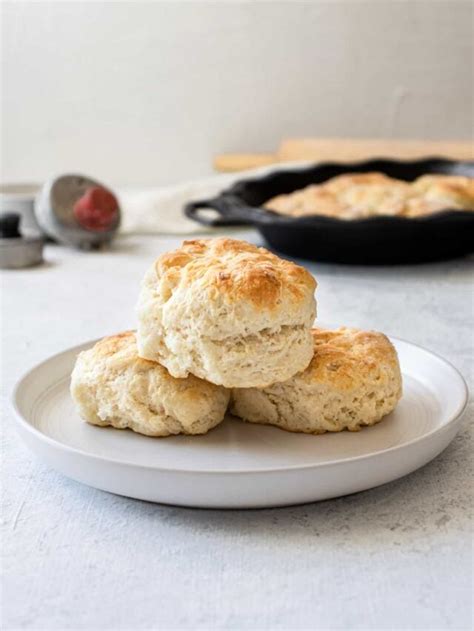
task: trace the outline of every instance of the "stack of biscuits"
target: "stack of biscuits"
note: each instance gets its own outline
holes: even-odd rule
[[[306,269],[246,242],[225,238],[184,241],[181,248],[159,257],[145,275],[138,298],[138,329],[105,338],[78,356],[71,378],[71,393],[82,418],[95,425],[128,428],[149,436],[205,433],[223,421],[227,411],[245,421],[273,425],[290,431],[316,434],[346,430],[355,431],[366,425],[373,425],[394,409],[401,395],[401,376],[396,350],[383,334],[346,328],[331,331],[312,327],[316,315],[315,280]]]

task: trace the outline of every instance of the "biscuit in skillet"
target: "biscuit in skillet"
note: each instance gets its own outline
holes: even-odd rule
[[[445,210],[455,210],[474,211],[474,179],[463,176],[450,176],[434,174],[419,177],[412,185],[413,194],[413,198],[408,201],[405,215],[411,217],[422,216]]]
[[[295,217],[304,217],[318,215],[348,220],[380,216],[420,217],[444,210],[474,210],[474,179],[463,176],[451,176],[439,174],[432,174],[421,176],[412,183],[390,177],[382,173],[368,173],[348,173],[336,176],[320,184],[310,185],[303,189],[287,194],[279,195],[265,202],[264,207],[280,214]]]

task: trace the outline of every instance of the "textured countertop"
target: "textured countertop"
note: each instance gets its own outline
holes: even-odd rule
[[[70,481],[38,461],[18,439],[6,405],[2,428],[2,546],[3,562],[1,627],[7,629],[469,629],[472,623],[472,557],[470,516],[472,505],[472,407],[471,403],[459,435],[444,453],[425,467],[403,479],[366,492],[334,500],[284,509],[240,511],[195,510],[157,505],[115,496]],[[156,255],[179,244],[177,238],[128,236],[118,240],[111,252],[79,253],[48,245],[44,267],[2,274],[2,392],[7,398],[16,380],[29,366],[67,347],[134,325],[133,308],[141,275]],[[324,322],[374,328],[428,347],[453,362],[473,385],[473,281],[474,259],[410,267],[370,268],[318,264],[309,266],[318,281],[319,318]],[[233,233],[257,242],[254,232]]]

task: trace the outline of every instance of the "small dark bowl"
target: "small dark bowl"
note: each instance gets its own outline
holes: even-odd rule
[[[337,175],[345,173],[377,171],[402,180],[411,181],[424,174],[436,174],[474,176],[474,162],[431,158],[412,161],[379,159],[349,164],[323,163],[300,169],[275,171],[260,178],[241,180],[213,199],[188,203],[184,210],[186,216],[208,226],[230,226],[250,224],[257,228],[271,247],[278,251],[295,257],[321,261],[356,264],[394,264],[427,262],[463,256],[474,252],[474,212],[448,209],[420,218],[382,216],[352,220],[345,220],[319,216],[299,218],[286,217],[260,207],[269,199],[279,194],[292,192],[312,184],[323,182]],[[201,213],[202,209],[212,209],[218,213],[218,218]]]

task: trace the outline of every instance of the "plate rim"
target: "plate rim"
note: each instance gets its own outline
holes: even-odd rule
[[[89,348],[102,338],[94,339],[53,354],[28,369],[15,383],[9,402],[16,424],[23,430],[33,435],[36,440],[47,443],[52,448],[81,457],[91,459],[97,462],[134,468],[163,473],[203,475],[248,475],[277,473],[327,468],[367,460],[411,447],[436,435],[445,431],[461,419],[467,407],[469,400],[469,389],[465,378],[455,365],[437,353],[428,349],[421,345],[396,336],[387,336],[392,340],[412,346],[430,355],[448,366],[458,378],[463,391],[462,399],[451,417],[442,425],[407,442],[389,447],[366,454],[321,462],[289,465],[282,467],[269,467],[258,469],[192,469],[167,467],[136,463],[107,456],[98,455],[66,444],[49,436],[38,429],[25,419],[18,407],[18,395],[28,378],[35,372],[51,361],[74,352],[78,353]],[[281,428],[275,428],[282,432]]]

